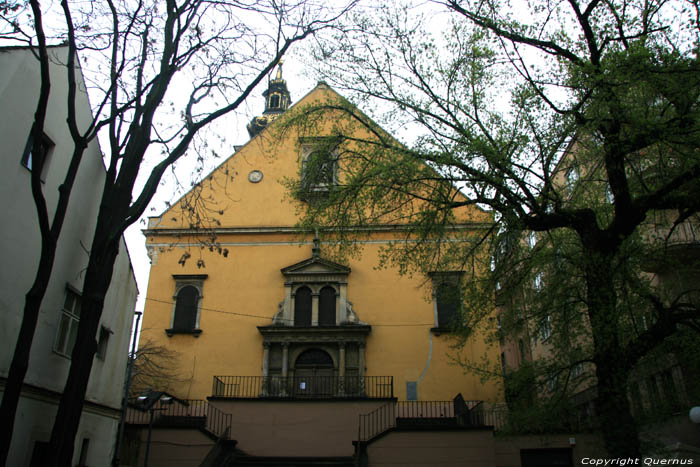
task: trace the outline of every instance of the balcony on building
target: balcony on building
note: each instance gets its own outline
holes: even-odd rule
[[[282,399],[293,400],[390,399],[394,399],[393,376],[354,376],[306,375],[303,376],[215,376],[213,381],[212,398],[235,399]]]

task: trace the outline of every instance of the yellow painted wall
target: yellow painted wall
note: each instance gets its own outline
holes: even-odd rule
[[[151,219],[147,241],[153,262],[151,270],[141,338],[170,348],[179,353],[181,381],[175,388],[176,395],[183,398],[205,398],[212,393],[212,379],[214,375],[262,376],[263,338],[255,326],[269,325],[284,297],[284,278],[280,269],[311,257],[311,238],[292,233],[218,232],[216,241],[229,252],[227,257],[198,244],[196,236],[172,236],[167,229],[187,228],[190,221],[182,217],[178,204],[158,218]],[[461,392],[465,399],[499,400],[500,392],[495,383],[482,384],[478,376],[465,374],[464,369],[451,363],[447,355],[452,352],[448,335],[431,335],[430,328],[436,326],[427,278],[400,276],[394,268],[377,270],[379,248],[392,238],[392,233],[375,234],[363,247],[363,256],[350,262],[347,294],[360,320],[372,326],[366,347],[367,376],[393,376],[396,397],[406,399],[406,381],[418,381],[418,399],[423,400],[448,400]],[[268,131],[263,131],[204,180],[200,195],[219,222],[209,224],[221,228],[242,227],[293,228],[297,221],[298,202],[290,200],[282,183],[283,178],[299,176],[300,148],[292,134],[287,136],[284,144],[270,145],[264,142]],[[201,335],[168,335],[163,331],[170,327],[175,288],[174,274],[205,274],[200,322]],[[498,348],[488,348],[481,337],[473,337],[461,351],[465,360],[480,361],[486,353],[495,362],[499,357]],[[490,221],[489,214],[477,209],[464,210],[464,218],[481,223]],[[322,85],[303,98],[301,103],[334,94]],[[263,171],[263,181],[250,184],[247,176],[251,170]],[[184,265],[178,263],[185,253],[191,255]]]

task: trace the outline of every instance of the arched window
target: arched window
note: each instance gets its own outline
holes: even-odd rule
[[[294,302],[294,326],[311,326],[312,318],[312,296],[311,291],[308,287],[304,286],[296,290]]]
[[[197,288],[193,286],[184,286],[178,291],[172,329],[175,331],[191,331],[195,329],[196,325],[199,296],[199,292]]]
[[[280,107],[280,98],[279,94],[272,94],[270,98],[270,102],[269,107],[271,109],[276,109]]]
[[[336,323],[336,292],[334,288],[330,286],[326,286],[321,289],[319,299],[319,326],[334,326]]]

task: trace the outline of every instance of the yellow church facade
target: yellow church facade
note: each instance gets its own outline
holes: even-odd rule
[[[298,227],[299,217],[306,204],[291,197],[285,184],[291,177],[301,177],[306,156],[313,151],[313,140],[288,131],[271,138],[275,117],[287,108],[289,95],[279,73],[266,93],[266,119],[255,119],[248,128],[253,138],[219,166],[190,193],[159,216],[151,218],[145,233],[151,268],[140,342],[165,347],[177,356],[179,378],[167,388],[171,395],[183,400],[206,399],[234,417],[230,438],[245,439],[246,426],[235,418],[243,409],[226,408],[224,402],[257,400],[304,404],[306,412],[317,402],[323,414],[344,411],[342,404],[328,410],[328,401],[353,403],[351,423],[355,425],[357,413],[373,410],[385,401],[452,401],[459,393],[467,401],[501,402],[503,389],[492,379],[485,381],[454,362],[458,359],[466,362],[499,361],[499,349],[478,332],[457,348],[445,321],[454,317],[454,310],[441,303],[434,291],[443,277],[459,277],[460,271],[435,271],[431,276],[402,275],[393,267],[378,268],[381,248],[402,237],[402,225],[382,225],[357,243],[362,253],[340,264],[327,258],[328,245],[313,232]],[[481,233],[493,223],[492,215],[477,208],[465,212],[461,228],[468,232]],[[340,98],[335,91],[321,82],[295,105],[306,105]],[[251,414],[266,410],[260,405],[245,409]],[[364,409],[356,403],[374,401]],[[283,417],[277,404],[274,417]]]

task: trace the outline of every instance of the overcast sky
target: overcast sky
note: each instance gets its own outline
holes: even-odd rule
[[[167,172],[164,178],[165,184],[160,186],[142,219],[128,228],[125,234],[126,241],[139,288],[139,296],[135,310],[143,311],[147,292],[150,263],[145,246],[145,238],[142,233],[148,217],[160,215],[166,208],[166,202],[172,202],[180,198],[184,189],[178,186],[176,179],[188,186],[195,162],[192,157],[187,157],[178,163],[175,174]],[[266,80],[251,95],[239,112],[221,119],[216,126],[211,129],[212,133],[227,138],[223,145],[217,137],[209,140],[221,157],[217,159],[212,158],[206,161],[203,173],[207,175],[232,154],[234,145],[242,145],[250,140],[245,126],[255,116],[261,115],[264,108],[264,99],[261,94],[267,87]],[[315,86],[316,82],[304,72],[299,54],[303,53],[303,46],[285,58],[283,66],[283,77],[287,82],[293,103],[300,99]]]

